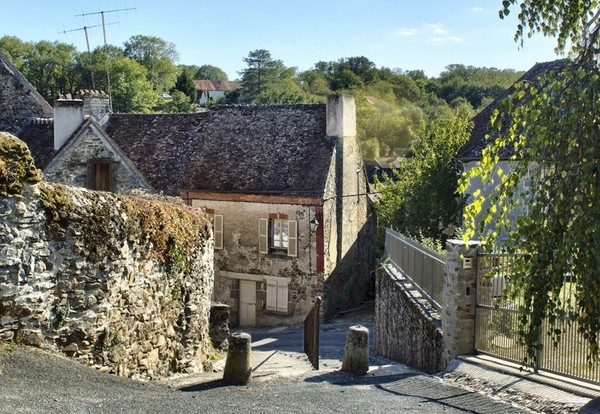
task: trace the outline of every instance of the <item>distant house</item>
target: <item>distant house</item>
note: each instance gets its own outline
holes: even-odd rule
[[[317,295],[324,296],[325,310],[329,314],[356,304],[363,299],[372,282],[374,218],[366,197],[366,180],[356,134],[355,105],[352,96],[331,96],[327,104],[278,106],[223,107],[204,113],[182,114],[108,114],[108,97],[94,91],[82,91],[73,97],[55,100],[53,117],[40,117],[37,113],[21,122],[25,126],[15,133],[29,145],[38,167],[42,169],[47,180],[99,190],[128,193],[140,190],[182,198],[189,205],[206,209],[213,218],[215,258],[215,281],[214,300],[232,305],[231,321],[244,326],[294,324],[302,321]]]
[[[469,141],[463,145],[456,155],[456,159],[462,163],[464,171],[468,171],[476,166],[482,159],[483,150],[491,144],[495,138],[506,133],[505,129],[495,129],[490,126],[490,121],[493,111],[498,108],[500,102],[508,96],[514,91],[514,86],[508,89],[489,105],[480,112],[472,119],[473,127]],[[525,73],[517,82],[528,82],[537,83],[540,77],[552,71],[558,71],[564,68],[566,60],[562,59],[549,62],[538,63]],[[518,160],[509,160],[514,153],[512,147],[506,147],[499,153],[500,159],[498,167],[507,172],[513,169]],[[467,195],[472,195],[478,190],[489,199],[488,195],[492,193],[495,189],[490,185],[484,186],[482,182],[478,177],[474,177],[471,181],[469,187],[466,191]],[[521,213],[521,210],[515,210],[512,214],[513,217]],[[483,208],[487,209],[489,203],[485,201]]]
[[[196,88],[198,97],[198,104],[201,106],[205,106],[208,102],[215,101],[226,96],[226,94],[240,88],[242,83],[235,81],[224,81],[202,80],[194,80],[194,84]]]

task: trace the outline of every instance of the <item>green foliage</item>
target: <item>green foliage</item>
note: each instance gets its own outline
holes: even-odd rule
[[[26,43],[22,42],[16,37],[6,36],[0,38],[0,48],[22,73],[35,85],[38,92],[47,100],[51,102],[62,92],[73,92],[75,86],[79,81],[79,75],[75,69],[77,53],[76,49],[73,45],[57,42],[42,41]]]
[[[199,68],[195,73],[193,79],[202,80],[224,81],[228,81],[228,76],[223,70],[215,66],[206,64],[199,67]]]
[[[523,73],[509,69],[501,70],[493,68],[467,66],[460,64],[453,64],[447,66],[445,71],[441,73],[437,79],[430,81],[427,85],[427,89],[435,93],[439,98],[443,99],[453,107],[457,107],[457,100],[467,101],[473,109],[482,108],[484,100],[496,99],[500,94],[512,85]]]
[[[600,69],[597,58],[599,26],[598,1],[561,2],[557,1],[505,0],[500,17],[508,15],[512,7],[519,5],[518,24],[515,39],[522,43],[524,38],[537,32],[557,37],[557,51],[564,51],[569,42],[576,58],[533,82],[520,84],[492,115],[490,144],[483,153],[481,162],[464,177],[460,188],[465,191],[471,179],[477,178],[494,191],[486,197],[482,191],[476,191],[465,215],[465,238],[473,237],[478,230],[488,245],[502,251],[526,253],[526,259],[517,261],[511,271],[508,295],[514,299],[519,298],[520,338],[527,348],[528,360],[535,361],[537,352],[542,346],[540,337],[545,334],[558,341],[562,332],[558,320],[577,320],[579,331],[589,344],[589,358],[597,360],[599,356],[600,314],[600,263],[598,259],[600,244],[600,145],[598,139]],[[574,279],[575,301],[563,301],[561,294],[567,277]],[[505,171],[501,168],[500,157],[508,152],[515,167]]]
[[[184,69],[177,77],[175,85],[175,89],[181,92],[187,96],[190,104],[196,103],[197,97],[197,91],[193,81],[193,75],[189,71]]]
[[[542,332],[542,322],[546,316],[553,322],[562,317],[578,319],[580,332],[588,339],[594,357],[598,357],[598,334],[600,330],[600,298],[597,293],[600,286],[599,262],[597,253],[600,248],[600,150],[598,139],[598,127],[600,120],[596,109],[600,103],[600,69],[595,61],[566,63],[562,70],[548,74],[536,82],[518,85],[513,95],[505,100],[492,119],[493,125],[500,130],[493,144],[485,150],[481,164],[465,177],[464,188],[471,177],[479,176],[495,190],[486,202],[484,193],[477,194],[467,211],[467,236],[473,236],[478,231],[490,247],[510,252],[521,252],[531,255],[530,260],[523,260],[513,269],[510,282],[513,296],[523,295],[521,310],[521,335],[527,346],[529,357],[535,361],[536,350],[541,346],[539,339]],[[576,304],[564,304],[559,294],[568,274],[576,277]],[[512,159],[520,161],[509,171],[503,171],[498,167],[499,155],[506,148],[514,149]],[[552,335],[560,336],[560,329],[551,330]]]
[[[263,49],[250,51],[249,56],[243,59],[248,67],[240,72],[242,85],[242,93],[240,99],[242,103],[250,104],[265,103],[295,103],[302,100],[298,96],[301,91],[297,84],[293,80],[295,77],[295,68],[287,68],[281,60],[276,60],[272,59],[270,52]],[[294,90],[287,90],[292,86]],[[279,101],[280,97],[284,101]]]
[[[404,234],[427,241],[434,246],[453,234],[463,203],[461,198],[457,197],[457,186],[459,175],[459,167],[454,158],[457,151],[469,138],[471,124],[467,114],[457,113],[453,118],[432,120],[420,129],[411,148],[415,157],[405,161],[398,170],[394,171],[394,176],[376,186],[380,194],[380,198],[376,205],[378,221],[378,242],[382,243],[385,228],[391,227]]]
[[[196,111],[196,105],[191,103],[189,97],[179,90],[175,90],[171,94],[172,99],[166,102],[163,106],[163,111],[169,113],[188,113]]]
[[[136,35],[124,43],[124,52],[125,56],[132,58],[146,68],[147,80],[152,84],[155,91],[160,92],[171,90],[175,83],[177,74],[177,68],[175,64],[179,57],[174,44],[156,36]]]
[[[545,36],[550,36],[556,38],[557,42],[556,52],[564,52],[570,42],[573,53],[578,54],[592,45],[597,46],[598,38],[598,9],[600,2],[596,0],[563,1],[555,0],[543,1],[537,0],[503,0],[502,8],[499,12],[500,18],[508,16],[513,8],[518,7],[518,24],[514,39],[522,46],[524,39],[532,36],[536,33],[541,33]]]
[[[380,98],[374,95],[364,96],[362,92],[356,95],[357,113],[357,131],[363,154],[366,159],[372,159],[376,157],[388,157],[393,155],[396,148],[408,148],[416,137],[417,133],[424,125],[424,117],[422,111],[416,105],[406,104],[402,106],[395,102],[394,98]],[[371,89],[365,93],[371,92],[377,93],[377,91]]]
[[[113,109],[116,112],[132,113],[130,112],[149,113],[159,100],[159,96],[146,76],[146,69],[136,61],[129,58],[124,57],[110,62],[110,72]]]

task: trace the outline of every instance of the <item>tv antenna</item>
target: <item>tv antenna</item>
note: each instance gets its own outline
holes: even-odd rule
[[[105,14],[118,12],[123,11],[137,10],[135,9],[137,8],[125,8],[121,9],[117,9],[109,10],[94,12],[80,14],[75,16],[76,17],[81,17],[100,14],[101,15],[103,31],[104,41],[104,45],[106,46],[107,44],[105,24]]]
[[[63,35],[70,32],[81,31],[83,30],[85,34],[87,49],[88,53],[92,51],[90,51],[90,46],[88,33],[88,29],[99,27],[102,25],[95,25],[91,26],[85,26],[80,28],[62,31]],[[112,24],[114,23],[110,23],[108,24]]]
[[[120,9],[106,10],[103,11],[84,13],[74,16],[77,17],[83,17],[92,15],[96,15],[101,14],[103,32],[104,44],[105,48],[107,45],[105,16],[105,14],[114,13],[122,11],[136,10],[136,8],[124,8]],[[108,66],[108,62],[106,62],[107,90],[109,98],[109,109],[112,113],[112,96],[111,89],[110,74]],[[87,31],[86,34],[87,37]],[[88,47],[89,50],[89,44]]]

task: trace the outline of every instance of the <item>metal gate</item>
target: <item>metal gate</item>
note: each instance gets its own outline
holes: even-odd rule
[[[489,254],[479,253],[477,257],[477,280],[475,324],[475,348],[477,352],[490,355],[520,364],[524,363],[526,355],[526,347],[519,342],[519,306],[521,301],[519,298],[512,300],[503,297],[502,292],[510,281],[511,272],[516,260],[528,260],[525,255]],[[587,359],[589,346],[578,330],[578,321],[568,321],[563,318],[555,326],[562,331],[561,340],[557,345],[547,333],[548,320],[543,322],[541,341],[544,347],[538,351],[536,365],[528,365],[536,372],[550,372],[590,382],[600,383],[600,364],[591,365]],[[574,300],[574,292],[572,278],[566,276],[564,286],[561,292],[563,303]]]
[[[311,310],[304,321],[304,351],[308,357],[311,363],[316,370],[319,370],[319,343],[320,321],[320,308],[322,300],[318,296]]]

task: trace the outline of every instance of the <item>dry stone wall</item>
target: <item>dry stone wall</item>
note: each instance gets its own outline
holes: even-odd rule
[[[378,268],[376,278],[376,304],[375,349],[378,354],[428,373],[435,373],[443,370],[446,366],[444,339],[442,332],[442,324],[440,316],[412,285],[409,281],[405,278],[392,266]]]
[[[44,183],[39,179],[24,143],[7,134],[0,133],[0,340],[36,346],[63,353],[84,363],[118,375],[139,378],[158,378],[177,372],[200,372],[208,363],[211,350],[208,328],[213,284],[213,243],[209,223],[203,213],[172,202],[133,198]]]

